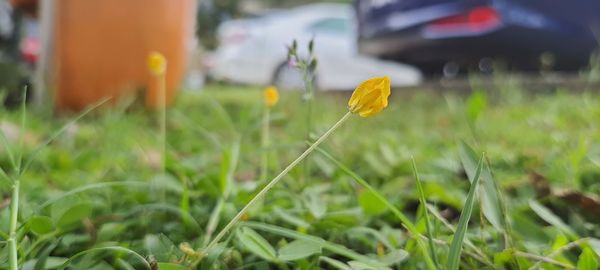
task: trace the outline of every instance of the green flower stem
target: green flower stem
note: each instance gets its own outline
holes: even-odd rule
[[[348,112],[337,122],[297,158],[293,161],[282,171],[274,178],[239,211],[234,218],[230,220],[228,224],[221,230],[205,248],[203,253],[207,254],[209,250],[213,248],[233,227],[247,211],[251,207],[264,197],[267,192],[271,189],[292,169],[296,166],[314,150],[324,141],[340,126],[350,117],[352,113]]]
[[[270,108],[267,106],[265,107],[263,119],[261,145],[262,149],[261,162],[261,168],[259,180],[260,183],[266,181],[268,168],[268,152],[267,150],[269,146],[270,118]]]
[[[164,175],[166,168],[166,88],[165,75],[164,73],[156,77],[158,80],[159,102],[160,118],[159,122],[160,128],[161,152],[161,171]]]
[[[311,78],[312,74],[309,73],[311,72],[305,64],[302,68],[303,78],[305,88],[306,106],[307,111],[306,112],[306,128],[305,141],[310,142],[311,140],[310,135],[313,127],[312,120],[313,106],[314,94],[313,79]],[[310,171],[310,160],[306,160],[303,165],[303,169],[301,181],[307,181],[309,177]]]
[[[11,201],[9,233],[9,237],[8,241],[9,245],[9,252],[10,270],[18,270],[18,254],[16,241],[16,236],[18,215],[18,211],[20,182],[19,178],[14,180]]]

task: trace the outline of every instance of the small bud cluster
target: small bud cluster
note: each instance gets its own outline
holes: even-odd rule
[[[312,76],[316,70],[318,62],[314,50],[314,39],[311,39],[308,44],[308,58],[306,59],[301,58],[298,53],[298,44],[296,40],[293,40],[292,44],[287,48],[288,52],[287,57],[287,62],[290,67],[294,67],[298,69],[303,72],[308,72]]]

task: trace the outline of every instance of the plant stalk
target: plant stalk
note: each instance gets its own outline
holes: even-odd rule
[[[158,79],[159,103],[160,117],[159,121],[160,129],[161,151],[161,171],[164,175],[166,168],[166,92],[165,73],[159,75],[157,79]]]
[[[307,111],[306,112],[306,130],[305,139],[307,143],[311,141],[310,135],[312,130],[312,117],[314,94],[313,81],[310,72],[311,72],[308,67],[304,66],[302,69],[304,85],[305,86],[306,106]],[[310,172],[310,160],[305,160],[303,166],[303,171],[301,181],[308,181],[309,176]]]
[[[270,135],[269,137],[270,127],[270,107],[266,106],[264,113],[263,119],[261,145],[262,149],[261,156],[261,168],[259,181],[260,183],[265,182],[267,178],[268,164],[268,150],[269,144]]]
[[[8,238],[9,245],[9,252],[10,270],[18,270],[18,254],[16,241],[17,241],[16,237],[18,216],[19,194],[20,185],[20,181],[18,178],[14,180],[11,201],[11,208],[10,212],[9,239]]]
[[[267,192],[271,189],[292,169],[296,166],[324,141],[340,126],[350,117],[352,113],[348,112],[337,122],[297,158],[293,161],[274,178],[247,203],[212,240],[204,249],[204,255],[217,244],[251,207],[264,197]]]

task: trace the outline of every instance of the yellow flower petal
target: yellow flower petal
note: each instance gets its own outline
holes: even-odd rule
[[[167,60],[166,59],[161,53],[157,52],[151,52],[148,57],[147,62],[148,68],[150,72],[151,73],[156,76],[163,75],[166,71]]]
[[[351,112],[356,113],[363,117],[367,117],[375,115],[388,106],[388,98],[391,93],[389,77],[385,76],[383,77],[377,77],[369,79],[361,83],[354,91],[348,103],[349,109]]]
[[[277,88],[273,86],[269,86],[263,91],[264,99],[265,103],[267,107],[272,107],[277,104],[278,100],[279,100],[279,96]]]

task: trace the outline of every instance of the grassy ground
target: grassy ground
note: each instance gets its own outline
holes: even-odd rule
[[[259,205],[251,210],[239,227],[201,261],[197,252],[266,183],[257,181],[262,151],[268,151],[269,163],[268,177],[272,177],[305,149],[305,108],[298,93],[283,92],[281,102],[272,109],[271,147],[261,150],[262,93],[257,89],[214,86],[202,93],[184,93],[168,112],[166,173],[161,173],[161,148],[157,116],[145,110],[120,107],[87,115],[42,149],[22,176],[18,239],[22,269],[47,269],[70,262],[70,269],[142,269],[159,261],[161,269],[182,269],[199,261],[198,269],[425,269],[427,264],[415,238],[419,238],[440,268],[448,265],[452,237],[469,192],[469,182],[480,168],[481,178],[460,261],[461,269],[527,269],[531,267],[593,269],[600,249],[600,201],[600,95],[586,92],[571,95],[568,91],[530,96],[513,86],[500,88],[492,94],[477,92],[468,96],[414,90],[393,92],[388,110],[373,118],[352,117],[322,147],[342,164],[338,164],[319,152],[310,156],[309,174],[304,176],[302,166],[292,171]],[[56,118],[46,111],[29,110],[25,133],[19,133],[20,113],[1,111],[0,119],[13,153],[24,152],[26,157],[73,117]],[[339,94],[319,94],[314,109],[314,138],[322,133],[346,112],[347,95]],[[427,233],[423,204],[419,202],[411,156],[416,163],[427,204],[433,239],[427,241],[407,231],[385,203],[391,203],[412,221],[424,238]],[[0,209],[0,241],[8,239],[9,221],[10,181],[2,179]],[[382,202],[375,193],[354,181],[352,173],[368,182],[388,200]],[[1,148],[0,167],[10,172],[11,165],[7,149]],[[0,243],[0,269],[7,269],[8,247]],[[477,165],[483,151],[487,162]],[[21,150],[16,146],[23,137],[25,148]]]

